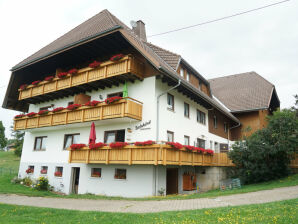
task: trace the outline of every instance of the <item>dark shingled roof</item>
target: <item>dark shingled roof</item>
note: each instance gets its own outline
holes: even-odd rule
[[[249,73],[244,73],[227,76],[211,79],[209,80],[211,88],[213,95],[223,103],[231,112],[236,111],[254,110],[261,108],[269,108],[271,97],[274,89],[274,85],[255,72],[247,72]]]

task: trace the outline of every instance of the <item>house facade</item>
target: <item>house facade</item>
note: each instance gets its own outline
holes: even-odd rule
[[[128,27],[108,11],[104,10],[29,57],[12,68],[12,72],[3,107],[23,112],[14,119],[14,129],[25,131],[24,143],[19,172],[19,177],[29,176],[33,178],[47,176],[51,185],[58,191],[68,194],[73,193],[88,193],[112,196],[140,197],[164,194],[189,193],[215,188],[225,176],[224,168],[232,165],[225,153],[233,142],[232,131],[241,124],[238,118],[222,103],[213,96],[210,83],[180,56],[147,42],[146,37],[145,24],[139,20],[132,29]],[[90,127],[94,121],[96,132],[96,142],[107,144],[94,149],[89,145]],[[147,140],[155,141],[146,145]]]

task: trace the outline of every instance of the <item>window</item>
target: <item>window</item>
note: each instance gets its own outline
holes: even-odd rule
[[[51,106],[47,106],[39,108],[39,111],[46,110],[50,109],[51,108],[53,107]],[[53,106],[54,106],[54,105],[53,104]]]
[[[33,174],[34,172],[34,166],[33,165],[29,165],[27,170],[26,171],[27,174]]]
[[[203,112],[199,110],[197,110],[197,122],[198,122],[205,125],[206,123],[206,114]]]
[[[101,168],[91,168],[91,177],[101,177]]]
[[[47,174],[48,168],[47,166],[42,166],[40,172],[40,174]]]
[[[70,102],[68,102],[68,106],[74,104],[74,102],[72,101]]]
[[[56,177],[62,177],[63,175],[63,167],[56,167],[54,175]]]
[[[218,142],[214,142],[214,146],[215,152],[219,152],[219,143]]]
[[[123,97],[123,92],[115,92],[117,93],[112,93],[107,95],[107,98],[114,97],[116,96]]]
[[[210,141],[210,149],[213,149],[213,141]]]
[[[184,104],[184,116],[188,118],[189,118],[189,104],[185,103]]]
[[[180,68],[180,76],[183,77],[184,77],[184,70],[181,66]]]
[[[213,120],[214,128],[217,128],[217,117],[215,116],[214,115]]]
[[[115,172],[114,179],[126,179],[126,169],[115,169]]]
[[[224,123],[224,132],[227,133],[228,129],[227,123],[225,121]]]
[[[190,75],[187,71],[186,75],[186,79],[189,83],[190,77]]]
[[[184,136],[184,145],[190,145],[190,137],[185,135]]]
[[[67,148],[71,146],[69,145],[76,144],[80,141],[79,140],[80,134],[66,134],[64,138],[64,142],[63,149],[67,149]]]
[[[174,132],[168,131],[167,132],[167,141],[170,142],[174,142]]]
[[[174,96],[168,93],[167,96],[167,101],[168,109],[175,111],[174,110]]]
[[[206,141],[202,139],[198,138],[197,141],[197,147],[204,148],[205,150],[205,143]]]
[[[37,151],[45,150],[46,148],[46,142],[47,136],[44,136],[40,137],[35,137],[34,150]]]
[[[104,141],[105,143],[120,142],[124,142],[125,140],[125,131],[124,129],[122,130],[106,131],[104,133]]]

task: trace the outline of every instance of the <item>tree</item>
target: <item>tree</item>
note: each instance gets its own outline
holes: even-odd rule
[[[11,131],[13,138],[11,141],[15,148],[15,151],[14,151],[16,155],[21,156],[22,152],[24,136],[25,133],[22,131],[17,130],[15,131],[12,126],[11,129]]]
[[[0,149],[4,149],[6,147],[7,143],[7,138],[5,136],[5,127],[3,125],[2,121],[0,121]]]
[[[268,126],[265,128],[254,133],[250,136],[241,141],[236,142],[233,146],[233,150],[228,154],[237,168],[238,174],[245,183],[252,183],[271,180],[285,176],[290,173],[289,165],[291,160],[298,149],[298,117],[296,116],[296,112],[291,109],[283,109],[285,110],[273,112],[273,115],[268,117]]]

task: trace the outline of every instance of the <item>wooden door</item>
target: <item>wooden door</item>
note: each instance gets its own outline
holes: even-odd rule
[[[178,168],[167,168],[166,186],[166,193],[167,195],[174,194],[178,194]]]

